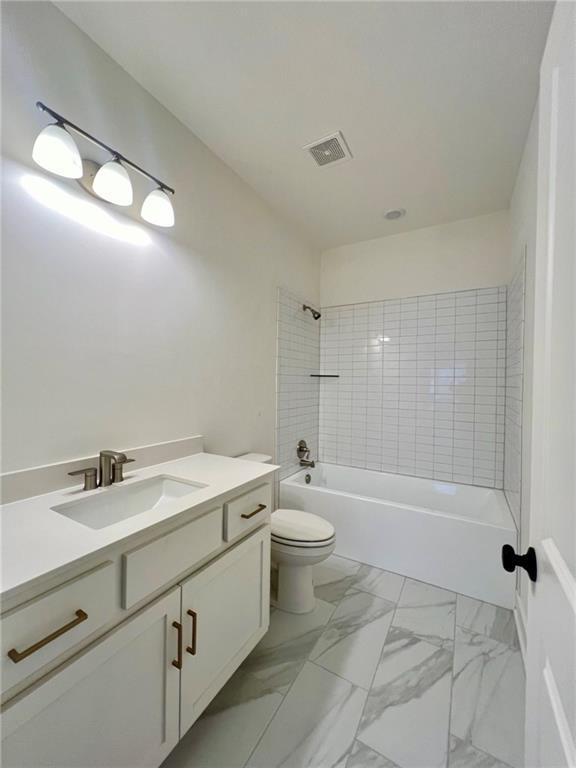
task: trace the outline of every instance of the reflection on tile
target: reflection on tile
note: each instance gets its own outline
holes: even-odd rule
[[[184,737],[163,764],[161,768],[242,768],[283,699],[282,694],[267,692],[256,678],[238,670],[212,702],[200,718]]]
[[[360,566],[359,562],[352,561],[332,554],[328,559],[314,568],[314,577],[315,593],[318,599],[333,603],[338,603],[352,584]]]
[[[433,644],[442,645],[447,641],[452,641],[454,637],[456,594],[437,587],[412,580],[406,579],[400,598],[394,619],[393,625],[408,630],[416,636]]]
[[[447,757],[452,664],[452,650],[448,647],[438,647],[420,639],[408,631],[393,627],[389,633],[367,702],[358,733],[358,737],[361,741],[401,766],[412,768],[445,768]]]
[[[396,765],[378,753],[363,744],[359,741],[355,741],[353,745],[346,763],[346,768],[398,768]]]
[[[519,647],[513,612],[510,610],[499,607],[462,595],[457,595],[456,624],[461,627],[474,633],[482,634],[493,639],[515,647]]]
[[[377,568],[367,565],[362,565],[358,571],[355,578],[350,591],[354,590],[366,592],[396,603],[398,601],[404,581],[404,577],[397,574],[381,570]]]
[[[318,600],[313,612],[301,615],[275,610],[271,613],[269,631],[242,665],[241,669],[255,676],[267,690],[285,693],[295,679],[304,663],[323,631],[334,610],[334,605]]]
[[[471,745],[462,741],[454,736],[450,736],[450,751],[448,768],[510,768],[506,764],[487,754],[476,749]]]
[[[253,768],[306,768],[311,765],[320,768],[344,767],[346,754],[350,750],[366,698],[367,693],[312,663],[306,663],[283,702],[247,765]]]
[[[309,658],[330,671],[367,690],[370,686],[393,615],[395,604],[366,593],[359,592],[345,596],[336,609],[331,619],[312,652]]]
[[[517,768],[521,768],[523,761],[524,672],[519,650],[486,637],[457,628],[456,635],[451,732],[460,739]]]

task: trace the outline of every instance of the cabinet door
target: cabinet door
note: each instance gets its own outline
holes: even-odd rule
[[[184,629],[184,655],[181,683],[180,733],[182,737],[223,685],[265,633],[269,623],[270,535],[267,525],[182,584],[182,622]]]
[[[180,619],[180,589],[176,588],[99,641],[6,709],[3,714],[2,765],[6,768],[103,768],[157,768],[178,741],[179,707],[179,671],[172,664],[178,653],[178,632],[171,624]]]

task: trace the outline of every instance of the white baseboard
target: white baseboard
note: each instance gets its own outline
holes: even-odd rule
[[[78,484],[79,480],[68,476],[69,472],[88,466],[97,466],[99,456],[88,456],[10,472],[0,475],[1,496],[0,501],[4,504],[57,490]],[[181,439],[132,448],[118,448],[135,460],[134,469],[174,460],[203,451],[204,438],[200,436],[192,436]]]

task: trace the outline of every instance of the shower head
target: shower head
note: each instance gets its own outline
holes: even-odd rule
[[[305,311],[309,310],[315,320],[319,320],[321,317],[321,313],[310,306],[304,304],[303,307],[303,311]]]

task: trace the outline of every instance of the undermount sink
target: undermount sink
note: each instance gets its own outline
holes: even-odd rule
[[[142,513],[156,509],[173,500],[193,493],[207,487],[207,485],[164,475],[160,475],[125,486],[114,486],[102,490],[91,497],[55,506],[52,510],[93,529],[101,529]]]

